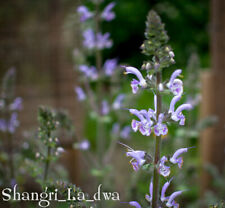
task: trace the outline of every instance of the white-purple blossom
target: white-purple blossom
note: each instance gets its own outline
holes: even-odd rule
[[[80,101],[82,101],[86,99],[86,95],[84,91],[81,87],[75,87],[75,89],[74,89],[77,95],[77,99]]]
[[[159,165],[159,169],[158,167],[159,174],[160,174],[164,177],[168,177],[170,174],[170,167],[165,165],[165,162],[169,161],[168,160],[166,156],[163,156],[160,160]]]
[[[181,168],[183,163],[183,158],[179,156],[182,154],[188,151],[188,149],[191,149],[189,148],[181,148],[176,151],[175,152],[171,158],[170,157],[170,162],[174,164],[178,164],[178,167]]]
[[[90,147],[90,142],[86,139],[85,139],[80,142],[76,144],[76,148],[82,150],[88,150]]]
[[[10,133],[14,133],[16,129],[19,125],[19,123],[18,118],[17,120],[18,114],[15,112],[14,111],[11,115],[10,119],[8,123],[8,130]]]
[[[110,38],[110,33],[106,32],[108,33],[103,34],[101,33],[97,33],[96,37],[96,41],[95,46],[96,48],[102,50],[100,49],[108,48],[112,47],[112,43],[113,44],[111,39]]]
[[[121,108],[122,106],[123,101],[125,97],[125,95],[123,94],[119,94],[115,99],[112,105],[112,108],[115,110],[117,110]]]
[[[178,208],[179,206],[175,201],[174,199],[178,196],[182,194],[183,191],[177,191],[175,192],[170,195],[166,204],[167,207],[171,207]]]
[[[92,66],[88,67],[90,66],[84,65],[79,65],[78,70],[83,73],[86,77],[91,79],[92,80],[96,80],[98,77],[98,75],[96,67]]]
[[[105,75],[107,76],[111,76],[114,72],[117,66],[118,61],[115,57],[115,59],[110,59],[106,60],[103,66],[104,72],[105,70]]]
[[[0,119],[0,131],[5,132],[7,131],[7,124],[6,120],[2,119]]]
[[[136,201],[133,201],[129,202],[129,204],[130,205],[136,208],[141,208],[141,205]]]
[[[107,100],[103,100],[101,106],[101,111],[102,115],[107,115],[109,113],[110,109],[109,105]]]
[[[161,195],[160,198],[162,202],[169,200],[167,199],[169,198],[165,196],[165,194],[173,178],[172,178],[164,184],[161,191]]]
[[[89,11],[89,9],[85,6],[81,5],[83,6],[79,6],[77,9],[78,14],[79,12],[80,17],[80,21],[83,22],[92,17],[93,17],[93,13]]]
[[[130,126],[125,126],[121,131],[120,133],[120,137],[123,139],[129,139],[131,130],[131,127]]]
[[[114,19],[115,17],[115,13],[111,10],[114,8],[115,4],[115,2],[112,2],[108,4],[104,9],[101,15],[102,19],[107,20],[105,21],[110,21]]]
[[[110,48],[112,45],[112,40],[110,38],[110,33],[104,33],[106,34],[99,33],[95,34],[93,30],[89,28],[90,29],[86,29],[83,33],[83,43],[84,47],[88,48],[89,49],[95,49],[93,48],[99,49]]]
[[[154,127],[154,132],[156,136],[165,135],[169,132],[168,131],[167,125],[162,123],[164,116],[165,115],[161,113],[158,118],[158,122],[157,123]]]
[[[171,119],[175,121],[179,121],[180,126],[185,124],[185,117],[182,112],[184,110],[188,110],[192,109],[192,105],[190,104],[183,104],[179,106],[176,110],[175,112],[175,106],[176,102],[177,102],[182,98],[179,95],[172,98],[174,99],[171,100],[170,107],[168,113],[172,114],[171,115]]]
[[[83,39],[83,44],[86,48],[91,49],[95,48],[96,47],[96,43],[94,31],[91,29],[86,29],[83,33],[83,37],[84,41]]]
[[[171,76],[169,83],[167,83],[167,86],[175,96],[180,95],[182,95],[183,91],[183,83],[180,79],[176,79],[176,77],[180,75],[183,72],[181,71],[183,70],[179,69],[175,71],[174,71],[172,75]]]
[[[132,159],[130,161],[131,165],[132,165],[134,170],[137,171],[139,170],[142,165],[146,162],[145,155],[146,155],[145,151],[138,150],[134,150],[130,147],[124,144],[119,142],[121,145],[125,146],[128,150],[128,152],[126,154],[127,157],[131,157]]]
[[[146,88],[147,87],[147,83],[145,79],[143,77],[140,71],[137,69],[133,67],[129,67],[131,66],[127,67],[124,67],[126,71],[125,70],[125,74],[133,74],[139,79],[137,80],[138,79],[133,79],[131,83],[132,91],[135,95],[136,94],[139,88],[139,86],[143,88]]]
[[[152,201],[153,193],[153,184],[152,179],[149,185],[149,195],[147,194],[146,193],[145,197],[148,202],[150,202]]]
[[[152,111],[141,110],[139,111],[135,109],[129,109],[130,113],[136,116],[140,119],[140,121],[134,120],[133,119],[131,124],[132,128],[135,132],[139,130],[141,134],[146,136],[150,136],[151,132],[152,124],[153,126],[153,121],[151,119],[151,114],[148,113]]]
[[[18,97],[14,99],[16,100],[12,101],[14,102],[10,104],[9,109],[13,111],[17,111],[22,110],[22,98],[20,97]]]
[[[112,127],[111,133],[114,135],[118,136],[120,131],[120,127],[119,123],[114,123]]]

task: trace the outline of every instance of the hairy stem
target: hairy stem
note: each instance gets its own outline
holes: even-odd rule
[[[44,174],[43,180],[46,181],[48,176],[48,173],[50,162],[49,158],[51,154],[51,147],[48,147],[47,152],[47,159],[45,163]]]
[[[161,140],[161,136],[156,136],[155,145],[154,165],[153,182],[153,193],[152,208],[156,208],[158,207],[159,189],[159,178],[158,167],[158,163],[160,159],[160,152]],[[157,90],[157,119],[162,110],[162,98],[159,92]],[[157,72],[156,76],[157,80],[157,87],[158,87],[162,80],[161,76],[161,72]]]
[[[48,173],[50,164],[51,148],[52,147],[48,146],[47,151],[47,159],[45,163],[44,172],[43,181],[45,182],[46,181],[48,177]],[[47,135],[49,140],[49,137],[50,139],[51,134],[49,131]]]

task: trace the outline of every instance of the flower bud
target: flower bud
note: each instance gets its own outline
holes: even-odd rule
[[[175,56],[173,51],[170,51],[169,54],[170,57],[173,58],[175,57],[173,56]]]
[[[40,157],[40,153],[38,152],[36,152],[35,157],[38,158]]]
[[[146,69],[149,70],[150,70],[151,66],[152,65],[148,62],[146,65]]]

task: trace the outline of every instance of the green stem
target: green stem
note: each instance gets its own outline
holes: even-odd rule
[[[44,174],[43,181],[45,182],[47,180],[49,167],[50,163],[51,148],[52,147],[48,147],[47,152],[47,159],[45,163]]]
[[[153,182],[153,193],[152,208],[156,208],[158,207],[159,189],[159,181],[158,164],[159,160],[160,160],[161,136],[156,136],[155,147],[154,164]],[[157,119],[162,110],[162,98],[161,94],[157,91]],[[162,80],[161,76],[161,72],[157,72],[156,76],[157,80],[157,87],[158,87]]]
[[[9,144],[8,142],[9,147],[7,148],[9,148],[8,152],[9,156],[9,164],[10,174],[10,178],[13,179],[14,177],[14,164],[13,149],[13,140],[12,135],[8,133],[8,140]]]

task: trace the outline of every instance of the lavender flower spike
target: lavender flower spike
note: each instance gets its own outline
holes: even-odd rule
[[[126,72],[124,73],[127,74],[134,74],[138,79],[139,80],[133,79],[133,81],[131,83],[132,91],[135,95],[136,94],[138,90],[138,86],[142,86],[140,87],[145,88],[147,87],[147,83],[145,79],[143,77],[139,70],[133,67],[125,67]]]
[[[174,71],[172,75],[171,76],[169,83],[167,83],[167,86],[175,96],[177,95],[181,95],[183,92],[183,83],[180,79],[176,79],[176,77],[180,75],[183,72],[181,71],[183,70],[179,69],[175,71]]]
[[[129,202],[129,204],[130,205],[136,208],[141,208],[141,205],[136,201],[133,201]]]
[[[74,89],[77,95],[77,99],[80,101],[82,101],[86,99],[86,95],[82,88],[80,87],[75,87]]]
[[[189,148],[181,148],[176,151],[175,152],[171,158],[170,157],[170,162],[174,164],[178,164],[178,167],[181,168],[183,163],[183,161],[182,157],[179,157],[180,155],[188,151],[188,149],[193,148],[191,147]]]
[[[170,184],[173,178],[172,178],[164,184],[161,191],[161,198],[160,198],[163,203],[165,201],[168,200],[168,197],[165,197],[165,195],[166,191]]]
[[[114,7],[115,6],[115,2],[112,2],[108,4],[103,11],[101,15],[102,19],[107,20],[105,21],[110,21],[114,19],[115,17],[115,13],[111,11]]]
[[[175,192],[169,196],[168,202],[166,204],[167,207],[178,206],[178,204],[176,204],[174,200],[177,196],[181,195],[183,191],[177,191]]]
[[[147,193],[145,197],[148,202],[151,202],[152,201],[153,193],[153,184],[152,179],[149,186],[149,194],[148,196]]]
[[[90,12],[86,6],[79,6],[77,9],[77,11],[80,15],[80,21],[83,22],[92,17],[93,15],[94,14]]]
[[[164,156],[160,159],[159,166],[159,172],[162,176],[167,177],[170,175],[170,167],[165,165],[165,162],[169,160],[166,158],[168,157]]]

